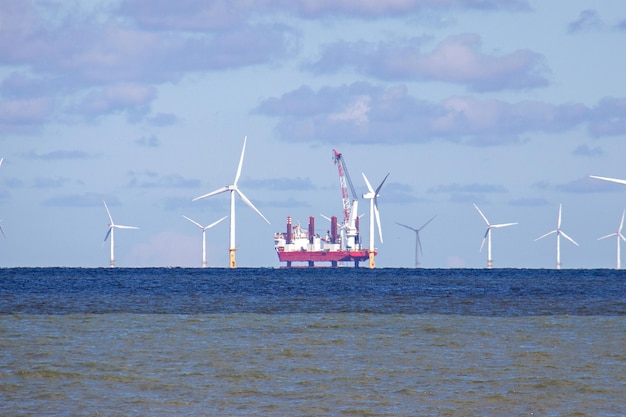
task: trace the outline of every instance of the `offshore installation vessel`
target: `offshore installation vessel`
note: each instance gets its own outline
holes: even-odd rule
[[[315,267],[317,263],[328,263],[324,266],[334,267],[352,263],[355,267],[359,267],[359,262],[369,260],[369,267],[374,268],[374,257],[378,252],[372,247],[364,247],[360,241],[359,232],[358,198],[348,172],[345,161],[341,153],[333,148],[333,160],[338,169],[342,196],[343,212],[343,219],[341,223],[335,215],[330,218],[324,217],[330,224],[325,234],[321,235],[315,232],[315,217],[309,216],[307,228],[302,227],[299,222],[293,223],[291,215],[287,217],[286,231],[275,233],[274,238],[274,245],[280,262],[285,262],[287,267],[295,267],[294,263],[301,263],[297,266]],[[348,192],[349,185],[352,198]]]

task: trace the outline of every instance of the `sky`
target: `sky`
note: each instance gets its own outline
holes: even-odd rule
[[[284,231],[287,215],[304,224],[314,215],[321,235],[328,227],[321,215],[342,215],[341,189],[331,150],[341,151],[360,200],[361,223],[369,223],[369,210],[361,195],[367,191],[362,172],[375,187],[389,173],[378,199],[384,241],[376,235],[377,267],[414,267],[415,235],[395,222],[417,228],[436,216],[420,233],[423,251],[419,263],[426,268],[484,268],[487,263],[486,247],[480,250],[486,226],[474,203],[492,223],[519,223],[492,231],[493,267],[507,268],[555,268],[556,236],[534,240],[555,228],[562,203],[562,230],[580,245],[561,240],[562,268],[615,268],[616,238],[597,240],[617,230],[626,204],[626,186],[588,178],[592,175],[626,179],[626,4],[621,0],[386,0],[214,0],[0,1],[0,157],[4,158],[0,172],[0,267],[107,267],[110,247],[104,241],[109,221],[103,202],[107,202],[115,223],[140,227],[136,230],[115,230],[116,267],[193,267],[201,265],[202,232],[182,215],[206,226],[229,213],[228,194],[192,201],[196,197],[233,182],[244,139],[247,145],[239,187],[272,224],[267,224],[239,199],[236,210],[237,265],[243,267],[280,267],[273,245],[274,232]],[[207,230],[207,264],[216,267],[228,267],[228,221]],[[369,241],[367,227],[362,227],[362,240]]]

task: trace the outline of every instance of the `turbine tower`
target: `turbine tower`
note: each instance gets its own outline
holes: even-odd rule
[[[230,268],[235,268],[236,264],[235,253],[236,249],[235,238],[235,194],[236,194],[265,221],[269,224],[270,223],[265,217],[252,203],[239,189],[237,184],[241,173],[245,152],[247,137],[245,137],[238,167],[233,184],[222,187],[216,190],[193,199],[192,201],[196,201],[202,199],[228,191],[230,192],[230,205],[229,250],[229,256]]]
[[[488,220],[475,203],[474,206],[481,216],[486,223],[487,227],[479,252],[482,252],[486,239],[487,241],[488,256],[487,263],[487,268],[491,268],[493,260],[492,261],[491,238],[491,232],[493,228],[499,228],[506,227],[518,224],[519,223],[490,224]]]
[[[419,265],[418,255],[423,254],[422,249],[421,240],[420,242],[419,232],[429,224],[436,216],[436,215],[429,220],[419,228],[414,228],[410,226],[396,222],[396,224],[397,224],[415,232],[416,237],[415,250],[415,267],[416,269]]]
[[[375,262],[374,258],[375,254],[374,231],[374,216],[378,227],[379,237],[382,244],[383,241],[382,232],[378,207],[378,200],[379,192],[383,185],[390,173],[388,173],[378,187],[374,190],[366,177],[364,173],[362,174],[369,192],[363,195],[363,199],[370,199],[370,211],[369,234],[369,268],[375,268]]]
[[[183,217],[200,228],[202,231],[202,268],[207,268],[206,255],[206,238],[205,240],[206,230],[207,230],[213,227],[225,219],[228,216],[225,216],[207,226],[203,226],[197,222],[188,217],[183,215]]]
[[[105,243],[110,235],[110,267],[115,267],[114,252],[114,229],[139,229],[138,227],[132,226],[127,226],[115,224],[113,220],[105,200],[103,200],[104,205],[108,215],[110,222],[108,226],[109,229],[104,239]]]
[[[621,259],[620,244],[620,240],[626,242],[626,238],[622,234],[622,230],[624,222],[624,218],[626,211],[624,209],[621,219],[619,227],[617,232],[606,235],[597,239],[601,240],[609,237],[616,236],[617,244],[616,265],[616,269],[621,269]]]
[[[562,236],[577,246],[580,246],[575,241],[561,230],[562,204],[559,204],[559,210],[558,217],[557,228],[535,239],[535,241],[539,240],[556,232],[557,240],[557,253],[556,268],[559,269],[561,268],[560,253],[560,236]]]

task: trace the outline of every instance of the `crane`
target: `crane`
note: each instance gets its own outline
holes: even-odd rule
[[[333,148],[333,160],[338,169],[342,197],[342,201],[344,216],[342,231],[345,235],[346,239],[341,239],[345,243],[346,247],[357,249],[359,232],[357,225],[358,213],[357,215],[358,205],[358,198],[348,172],[345,160],[340,152]],[[352,196],[352,202],[348,191],[348,185]]]

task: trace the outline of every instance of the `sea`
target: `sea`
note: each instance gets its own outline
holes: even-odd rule
[[[626,416],[626,271],[609,270],[475,269],[257,268],[221,269],[153,268],[0,268],[0,416],[581,416]]]

